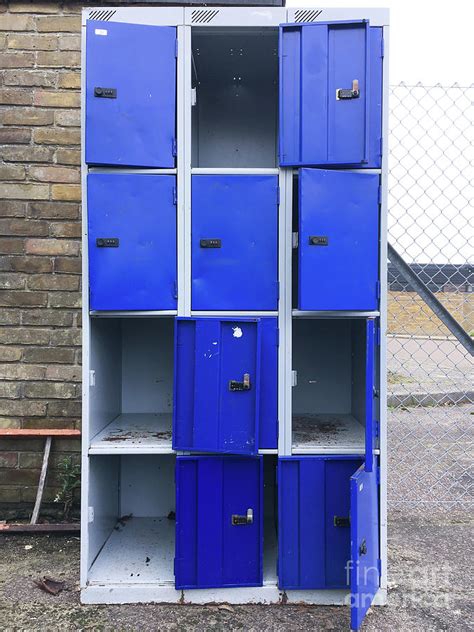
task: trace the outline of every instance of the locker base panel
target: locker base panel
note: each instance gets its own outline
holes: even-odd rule
[[[86,604],[170,603],[190,604],[230,603],[235,605],[242,604],[301,604],[331,606],[346,606],[349,595],[344,591],[329,590],[325,591],[282,591],[275,585],[267,585],[257,588],[240,588],[176,591],[172,585],[143,584],[103,584],[101,585],[89,585],[81,590],[81,603]],[[387,605],[386,590],[379,589],[372,605],[380,606]]]
[[[119,415],[91,440],[89,454],[135,454],[172,453],[172,415],[167,413],[156,414],[140,413],[128,413]]]
[[[292,420],[292,428],[293,454],[313,453],[336,454],[363,454],[365,450],[365,429],[352,415],[348,414],[294,414]]]

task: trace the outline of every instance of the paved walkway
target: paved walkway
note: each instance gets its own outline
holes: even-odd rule
[[[390,336],[387,342],[388,386],[389,405],[394,406],[402,404],[407,406],[419,404],[430,405],[441,403],[474,401],[474,360],[458,341],[449,339],[407,338],[399,336]]]

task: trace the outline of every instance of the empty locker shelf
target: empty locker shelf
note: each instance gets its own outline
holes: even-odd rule
[[[129,413],[118,416],[92,439],[89,450],[90,454],[139,453],[168,453],[172,452],[171,443],[171,435],[172,415],[168,413],[155,414],[143,413]]]
[[[173,564],[175,536],[175,498],[174,477],[175,455],[101,455],[90,456],[89,478],[91,490],[88,499],[89,530],[88,571],[88,584],[174,584]]]
[[[330,454],[351,454],[364,452],[365,442],[365,430],[363,425],[358,422],[356,418],[349,414],[293,414],[292,426],[293,453],[316,452],[322,452]]]
[[[117,584],[124,583],[174,583],[173,565],[175,534],[175,520],[171,520],[165,516],[153,518],[135,517],[122,521],[118,521],[91,568],[89,574],[89,583],[97,583]]]
[[[164,453],[171,451],[173,384],[173,343],[174,319],[167,317],[136,318],[98,318],[91,320],[91,339],[93,343],[89,363],[90,368],[89,391],[89,435],[91,439],[89,450],[91,454]]]

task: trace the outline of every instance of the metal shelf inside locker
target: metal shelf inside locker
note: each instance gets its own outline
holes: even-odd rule
[[[367,318],[356,317],[344,318],[317,318],[311,317],[292,319],[292,365],[295,372],[292,393],[292,453],[297,454],[311,453],[316,454],[363,454],[365,450],[366,380],[366,350]]]
[[[154,518],[132,517],[122,523],[117,523],[117,528],[112,531],[89,572],[89,584],[151,583],[174,585],[175,527],[175,520],[171,520],[167,516]],[[278,543],[276,529],[265,519],[264,526],[263,576],[265,585],[277,585],[277,555]]]
[[[174,477],[176,455],[103,455],[90,456],[89,477],[90,481],[89,514],[90,549],[89,553],[90,567],[87,574],[88,585],[126,585],[149,584],[174,586],[175,526],[175,484]],[[277,585],[277,556],[278,552],[277,519],[276,456],[266,456],[264,460],[264,501],[263,584],[267,585]]]
[[[108,538],[89,572],[89,583],[108,584],[139,583],[174,584],[175,522],[166,516],[149,518],[133,516],[123,522],[118,522]]]
[[[306,318],[304,319],[313,318],[315,319],[320,318],[371,318],[375,318],[380,316],[380,311],[376,310],[372,311],[347,311],[343,310],[329,311],[305,311],[294,309],[293,308],[292,313],[293,318]]]
[[[356,418],[349,414],[297,414],[292,416],[292,453],[297,454],[311,453],[332,454],[363,454],[365,449],[365,428]]]
[[[95,318],[90,320],[90,334],[91,338],[89,363],[90,373],[88,422],[91,441],[89,448],[90,454],[147,453],[171,453],[174,353],[173,349],[174,327],[174,318],[126,318]]]
[[[175,487],[174,483],[175,455],[128,455],[103,455],[91,456],[89,460],[89,567],[87,578],[89,584],[174,584],[175,505]]]
[[[172,413],[155,414],[145,413],[129,413],[119,415],[91,440],[89,454],[129,454],[172,453]]]

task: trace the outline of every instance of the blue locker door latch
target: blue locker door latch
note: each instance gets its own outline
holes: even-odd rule
[[[352,83],[352,89],[338,89],[336,92],[336,100],[347,99],[352,99],[359,98],[360,96],[359,81],[355,78]]]
[[[253,509],[249,507],[246,514],[244,515],[233,514],[231,521],[233,526],[239,526],[253,524]]]
[[[233,392],[236,391],[246,391],[250,390],[251,386],[250,381],[250,373],[245,373],[243,377],[243,381],[229,380],[229,390]]]

